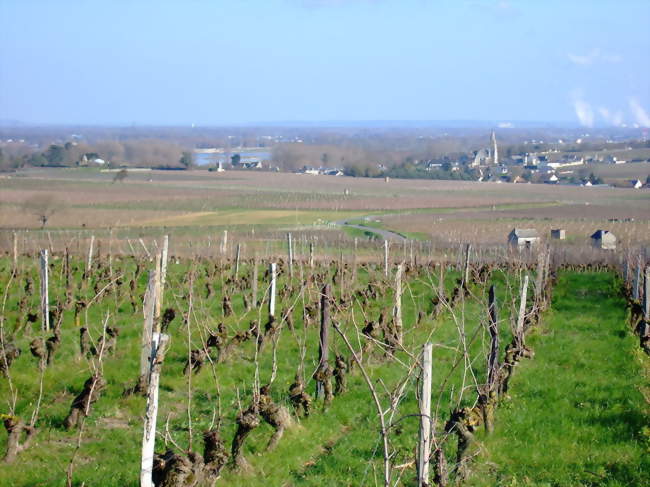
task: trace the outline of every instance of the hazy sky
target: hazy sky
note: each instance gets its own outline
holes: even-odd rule
[[[650,127],[650,0],[635,0],[255,0],[0,0],[0,119],[42,123],[207,125],[272,121],[379,120],[513,120],[581,122],[585,125],[635,123]]]

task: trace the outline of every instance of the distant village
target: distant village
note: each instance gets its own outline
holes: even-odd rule
[[[596,154],[585,157],[581,154],[569,153],[556,149],[540,152],[527,152],[500,157],[496,134],[493,130],[490,137],[490,146],[464,154],[454,158],[447,156],[436,159],[426,159],[409,161],[416,176],[434,179],[462,179],[498,183],[532,183],[606,187],[611,186],[589,172],[590,165],[598,164],[620,165],[625,164],[650,164],[650,150],[647,157],[626,159],[610,154]],[[228,170],[268,170],[281,171],[271,161],[270,152],[260,153],[258,148],[241,147],[227,151],[223,149],[195,149],[194,153],[195,157],[210,161],[213,170],[220,172]],[[337,167],[318,165],[305,165],[293,171],[296,173],[315,176],[331,176],[358,175],[352,173],[345,167]],[[646,179],[631,179],[624,182],[617,182],[616,186],[635,189],[650,188],[650,168]],[[376,176],[403,177],[382,163],[376,163]],[[575,143],[580,144],[583,140],[577,139]],[[207,154],[212,154],[212,158],[205,158]],[[444,175],[448,177],[434,177]]]
[[[432,158],[405,155],[389,158],[388,150],[367,153],[357,158],[347,156],[345,145],[327,144],[315,138],[304,140],[301,136],[259,135],[247,138],[233,135],[223,136],[221,147],[198,143],[193,150],[183,149],[180,145],[163,140],[147,139],[140,141],[86,143],[80,134],[68,135],[67,140],[48,145],[30,144],[23,139],[0,140],[0,172],[27,166],[63,167],[97,167],[110,173],[125,168],[130,172],[154,169],[179,170],[198,168],[213,172],[238,171],[286,171],[309,176],[340,176],[439,179],[518,184],[525,183],[595,187],[613,186],[634,189],[650,188],[650,146],[645,138],[624,142],[608,140],[595,144],[589,139],[589,134],[576,138],[547,141],[530,139],[517,144],[506,143],[502,154],[496,132],[492,131],[486,145],[475,150],[438,152],[439,156]],[[603,179],[597,168],[612,166],[648,165],[648,170],[631,171],[637,176],[628,180],[621,176]],[[615,144],[616,149],[608,150],[610,144]],[[335,158],[331,151],[340,151]],[[12,147],[15,155],[9,155]]]

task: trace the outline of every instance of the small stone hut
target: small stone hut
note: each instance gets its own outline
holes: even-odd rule
[[[591,236],[592,245],[593,247],[605,250],[615,250],[616,248],[617,239],[614,234],[607,230],[603,230],[599,229],[593,234]]]
[[[514,228],[508,236],[508,245],[513,249],[519,250],[532,248],[540,243],[540,237],[536,229],[520,229]]]

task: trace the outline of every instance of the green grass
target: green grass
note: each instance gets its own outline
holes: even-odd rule
[[[314,414],[289,431],[275,452],[263,451],[272,431],[265,425],[254,431],[245,444],[245,455],[253,466],[254,476],[224,472],[223,485],[282,485],[288,478],[307,485],[318,485],[323,477],[332,484],[356,483],[366,473],[381,469],[381,452],[375,449],[379,437],[376,413],[359,372],[349,376],[349,392],[335,399],[328,412],[316,403]],[[137,376],[142,310],[132,310],[127,297],[128,282],[136,266],[132,258],[113,260],[114,271],[125,275],[122,296],[106,295],[81,316],[81,325],[88,326],[97,338],[105,312],[111,311],[110,325],[121,328],[116,354],[107,357],[103,368],[108,387],[94,406],[87,421],[81,450],[75,462],[75,484],[129,486],[137,484],[144,398],[121,396],[125,387],[133,384]],[[78,434],[61,428],[71,402],[90,374],[87,360],[78,356],[78,331],[71,311],[65,311],[61,346],[44,377],[44,393],[36,441],[12,466],[0,465],[0,485],[62,485]],[[239,346],[231,357],[212,372],[209,366],[192,378],[192,413],[194,449],[201,449],[200,433],[208,427],[216,410],[222,415],[222,435],[229,449],[236,426],[235,421],[239,403],[246,406],[250,400],[252,379],[254,375],[253,342]],[[29,342],[39,334],[39,323],[16,329],[25,319],[17,312],[27,274],[34,281],[34,294],[28,297],[28,310],[38,310],[38,277],[34,260],[21,259],[19,267],[25,270],[9,289],[5,331],[24,352],[11,367],[12,383],[19,393],[15,413],[28,420],[37,396],[39,376],[34,358],[29,354]],[[405,347],[417,351],[429,335],[448,348],[440,351],[439,383],[456,359],[457,333],[449,316],[414,327],[418,310],[429,311],[437,277],[424,268],[407,280],[404,301]],[[178,316],[170,329],[172,344],[163,368],[160,393],[159,432],[168,416],[171,435],[182,448],[188,445],[186,400],[187,378],[181,373],[187,356],[187,333]],[[214,261],[200,262],[195,285],[195,309],[191,339],[193,348],[198,347],[202,336],[223,320],[231,335],[245,329],[258,312],[245,313],[240,296],[233,297],[235,316],[224,319],[220,309],[223,281],[229,273],[214,277],[216,297],[205,300],[205,270],[213,269]],[[272,390],[276,402],[287,404],[286,392],[299,364],[298,341],[285,328],[278,349],[278,374]],[[186,311],[188,262],[169,265],[166,305]],[[378,356],[371,359],[368,366],[374,380],[382,380],[390,388],[404,375],[401,367]],[[356,303],[353,318],[361,325],[367,319],[376,320],[381,310],[390,310],[393,295],[389,288],[385,297],[362,307]],[[411,456],[418,421],[404,421],[403,433],[394,437],[394,447],[400,461]],[[305,330],[307,379],[313,370],[318,348],[318,327],[314,325]],[[50,296],[52,304],[64,295],[60,259],[52,259]],[[75,259],[75,298],[88,300],[94,295],[92,281],[88,289],[78,289],[84,261]],[[303,303],[295,295],[278,301],[278,311],[292,303],[297,304],[294,320],[301,337],[304,329],[299,311]],[[371,267],[359,269],[357,286],[363,287],[371,280],[381,279],[382,272]],[[272,347],[268,345],[259,360],[263,383],[270,378]],[[402,406],[403,414],[414,413],[417,407],[412,383]],[[0,259],[0,284],[4,290],[9,276],[9,258]],[[333,333],[331,345],[334,351],[350,357],[339,337]],[[337,317],[349,334],[353,331],[350,314]],[[0,397],[10,397],[7,379],[0,379]],[[450,292],[458,273],[446,273],[446,292]],[[146,283],[146,270],[137,281],[137,293],[141,297]],[[481,304],[467,304],[467,315],[479,316]],[[454,374],[448,385],[457,389],[461,374]],[[279,291],[287,284],[287,274],[280,275]],[[260,272],[260,295],[265,291],[264,274]],[[0,452],[5,448],[6,435],[0,433]],[[163,451],[165,446],[159,438],[156,451]],[[243,263],[241,273],[250,272],[249,264]],[[318,298],[312,287],[309,303]],[[472,330],[479,326],[479,320],[472,320]],[[331,447],[332,457],[322,453]],[[314,383],[310,380],[309,389],[313,394]],[[0,412],[7,412],[6,400]],[[369,475],[366,485],[374,483]]]
[[[553,311],[548,314],[540,331],[531,336],[528,342],[535,351],[535,359],[521,363],[511,382],[511,398],[497,410],[495,434],[484,440],[482,455],[476,466],[476,474],[468,484],[476,486],[642,486],[650,483],[650,466],[647,407],[639,390],[644,383],[639,362],[642,358],[636,340],[627,326],[625,304],[618,292],[617,282],[610,273],[561,273],[554,295]]]
[[[252,432],[245,445],[245,454],[253,469],[249,475],[224,470],[220,484],[246,487],[269,486],[374,485],[382,470],[380,438],[376,411],[359,371],[350,374],[348,392],[336,398],[327,411],[317,402],[313,414],[290,429],[274,452],[264,451],[272,429],[266,424]],[[121,396],[124,388],[134,383],[137,377],[142,310],[132,310],[127,297],[128,282],[136,267],[132,257],[113,261],[114,270],[125,275],[121,298],[109,295],[97,301],[80,319],[97,337],[106,311],[111,313],[110,324],[121,328],[116,354],[106,358],[103,370],[109,386],[91,411],[75,466],[75,485],[137,486],[144,398]],[[433,379],[438,428],[442,427],[451,407],[472,405],[474,389],[464,376],[457,319],[464,319],[466,337],[476,337],[467,348],[472,372],[480,383],[485,380],[485,354],[488,344],[484,323],[486,318],[486,287],[472,285],[472,297],[460,302],[452,315],[448,311],[434,319],[429,316],[418,326],[414,325],[419,311],[430,313],[439,275],[430,268],[420,267],[406,276],[403,300],[405,348],[414,354],[429,340],[435,344]],[[71,311],[64,313],[62,343],[54,362],[44,375],[44,394],[36,441],[12,466],[0,465],[0,486],[62,485],[77,436],[76,431],[68,432],[61,427],[71,401],[89,375],[88,362],[78,356],[78,332]],[[241,344],[227,361],[216,365],[214,373],[208,365],[192,378],[192,438],[194,450],[201,450],[201,432],[210,426],[215,411],[221,414],[222,436],[229,450],[236,426],[235,419],[239,406],[249,404],[254,373],[254,343]],[[158,427],[160,432],[169,416],[169,430],[180,447],[188,447],[187,378],[181,373],[187,356],[187,329],[181,325],[179,316],[187,307],[189,261],[169,265],[165,303],[178,311],[170,330],[173,341],[162,371]],[[220,299],[231,268],[210,278],[217,296],[205,300],[206,271],[213,271],[215,260],[201,260],[197,265],[191,340],[193,349],[218,322],[224,322],[230,335],[245,329],[258,312],[245,313],[240,294],[233,295],[234,316],[223,318]],[[298,367],[300,352],[297,337],[306,341],[306,377],[314,370],[318,347],[318,325],[305,328],[299,312],[303,301],[294,294],[277,300],[279,312],[294,303],[296,334],[283,329],[277,352],[277,377],[271,390],[275,401],[287,405],[287,390]],[[37,393],[39,374],[27,345],[40,332],[38,324],[16,331],[14,340],[24,351],[11,368],[13,383],[18,391],[17,414],[28,420]],[[418,428],[416,391],[418,382],[411,377],[390,435],[395,464],[411,462]],[[35,283],[34,294],[28,298],[28,310],[38,309],[38,277],[33,259],[20,260],[21,276],[10,288],[6,314],[6,333],[24,320],[17,308],[27,273]],[[349,312],[333,310],[333,316],[352,338],[355,323],[361,326],[392,307],[393,292],[389,283],[385,296],[363,306],[357,301]],[[392,388],[405,374],[402,366],[375,353],[366,363],[373,382]],[[497,286],[501,320],[510,320],[511,289],[518,289],[518,276],[496,271],[491,279]],[[383,280],[381,266],[359,266],[356,290]],[[558,290],[554,320],[558,320],[574,300],[573,288],[562,281]],[[60,259],[52,259],[50,296],[53,303],[63,295]],[[619,297],[595,296],[595,303],[618,316],[623,313]],[[260,357],[261,382],[269,380],[273,353],[269,343]],[[92,289],[77,289],[84,261],[75,258],[75,297],[86,300],[94,295]],[[498,413],[497,432],[489,441],[497,441],[503,433],[510,409],[502,408]],[[332,332],[331,351],[351,358],[339,336]],[[487,444],[489,452],[509,456],[511,439],[506,435],[503,446]],[[10,261],[0,258],[0,286],[6,286]],[[554,427],[555,416],[543,428],[582,427],[576,417]],[[513,394],[519,394],[528,363],[513,380]],[[449,295],[459,274],[449,269],[444,280]],[[414,469],[408,467],[398,485],[413,486]],[[145,291],[147,262],[136,286],[139,297]],[[0,397],[9,398],[8,382],[0,377]],[[591,389],[600,383],[593,373],[583,379]],[[511,340],[508,326],[501,327],[501,343]],[[530,338],[539,353],[546,336]],[[629,336],[618,334],[613,338],[634,348]],[[287,273],[279,275],[279,292],[289,283]],[[621,444],[619,455],[633,456],[627,443]],[[582,329],[566,347],[579,347]],[[313,303],[318,297],[314,287],[305,301]],[[241,265],[241,276],[251,272],[250,262]],[[334,267],[320,267],[316,269],[331,277]],[[611,293],[613,281],[605,275],[606,293]],[[260,271],[260,297],[267,287]],[[162,451],[167,447],[159,437],[155,450]],[[630,380],[625,368],[616,380]],[[453,459],[454,444],[449,442],[446,452]],[[7,436],[0,432],[0,452]],[[406,353],[399,352],[396,357],[407,362]],[[308,389],[313,395],[314,383],[310,379]],[[0,412],[6,412],[6,400]]]

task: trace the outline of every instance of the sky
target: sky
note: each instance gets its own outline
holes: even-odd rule
[[[275,122],[413,120],[535,121],[580,124],[588,127],[602,125],[650,125],[650,0],[113,0],[0,0],[0,120],[37,124],[146,125],[220,125]]]

